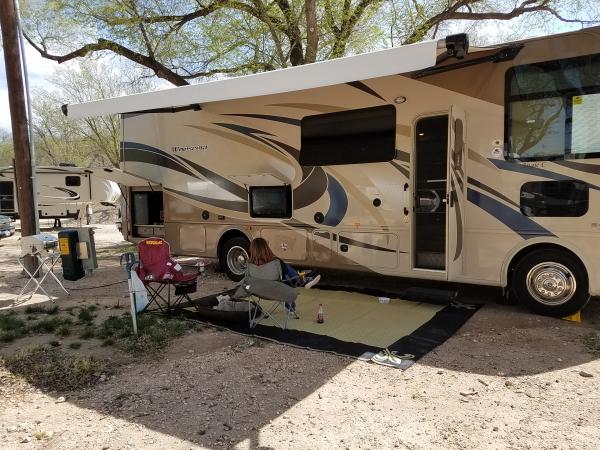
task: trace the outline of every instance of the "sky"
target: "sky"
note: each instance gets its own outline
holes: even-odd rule
[[[46,78],[54,72],[59,66],[57,62],[42,58],[35,49],[26,43],[26,59],[29,78],[30,90],[37,88],[47,89],[51,87]],[[8,92],[6,82],[6,77],[3,53],[0,47],[0,129],[10,130],[11,126],[10,121],[10,116],[8,104]],[[483,33],[489,38],[491,33],[500,36],[510,29],[512,23],[508,22],[495,23],[490,21],[485,24]],[[577,29],[579,25],[559,23],[558,26],[553,27],[555,32],[567,31],[570,29]],[[546,34],[541,30],[531,30],[528,34],[532,36]],[[450,28],[454,33],[454,28],[461,25],[456,23]],[[492,36],[491,41],[502,41],[503,39],[494,39]],[[479,33],[483,32],[480,28]],[[457,29],[456,32],[462,31]]]
[[[28,44],[26,44],[26,59],[30,88],[30,90],[36,87],[43,87],[49,85],[45,78],[49,75],[58,67],[58,63],[42,58],[36,50]],[[8,103],[8,91],[6,81],[6,75],[4,61],[4,54],[0,50],[0,127],[6,130],[10,130],[11,126],[10,121],[10,115]]]

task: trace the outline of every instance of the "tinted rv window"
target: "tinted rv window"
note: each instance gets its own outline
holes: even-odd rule
[[[600,54],[518,66],[508,70],[506,77],[506,117],[505,130],[507,155],[508,159],[526,160],[554,160],[558,159],[600,157],[600,128],[597,124],[600,120]]]
[[[290,218],[292,215],[292,197],[291,186],[285,186],[249,187],[249,198],[250,216],[256,218]]]
[[[390,105],[309,116],[303,117],[301,125],[301,141],[300,164],[306,166],[319,166],[382,162],[394,160],[395,154],[396,111],[394,106]]]
[[[66,176],[65,179],[65,185],[68,186],[80,186],[81,184],[81,180],[79,176]]]
[[[589,193],[589,188],[585,182],[564,180],[566,181],[551,181],[529,182],[524,184],[521,189],[520,198],[520,206],[522,213],[527,216],[542,217],[578,217],[583,215],[588,211]]]

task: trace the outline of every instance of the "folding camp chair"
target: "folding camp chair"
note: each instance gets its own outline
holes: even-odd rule
[[[249,314],[249,328],[253,328],[265,320],[269,319],[282,329],[287,331],[288,325],[288,320],[290,313],[285,311],[283,323],[276,319],[274,315],[279,308],[283,306],[285,310],[285,301],[277,299],[272,299],[261,296],[252,293],[248,298],[250,302],[250,306],[248,310]],[[270,302],[271,304],[268,308],[264,302]]]
[[[295,303],[298,293],[296,288],[287,284],[282,281],[282,272],[278,261],[273,261],[262,266],[256,266],[250,263],[248,266],[248,275],[243,279],[234,295],[234,298],[244,298],[257,306],[254,308],[249,308],[249,327],[252,328],[264,321],[271,320],[277,326],[285,330],[287,329],[289,316],[291,315],[298,318],[295,312]],[[278,320],[274,315],[280,308],[284,310],[284,320]]]
[[[170,246],[163,238],[152,237],[144,240],[138,244],[139,264],[136,271],[140,279],[144,284],[148,293],[148,304],[144,311],[151,311],[170,312],[185,300],[191,307],[198,308],[191,300],[189,294],[196,292],[197,288],[197,279],[200,273],[197,267],[194,272],[184,273],[183,265],[173,260],[170,255]],[[174,286],[174,296],[171,295],[171,286]]]

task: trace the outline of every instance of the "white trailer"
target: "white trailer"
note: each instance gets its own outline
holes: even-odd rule
[[[36,170],[38,213],[40,219],[54,219],[58,221],[65,218],[76,219],[84,215],[87,206],[96,203],[112,206],[118,206],[121,193],[118,185],[114,182],[95,176],[92,170],[70,166],[38,166]],[[0,214],[16,218],[20,215],[16,192],[15,173],[13,167],[0,168]]]

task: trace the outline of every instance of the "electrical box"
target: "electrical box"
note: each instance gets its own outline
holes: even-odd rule
[[[83,269],[88,273],[89,273],[98,267],[95,247],[94,230],[92,227],[81,227],[76,229],[78,233],[78,258],[81,260]]]

